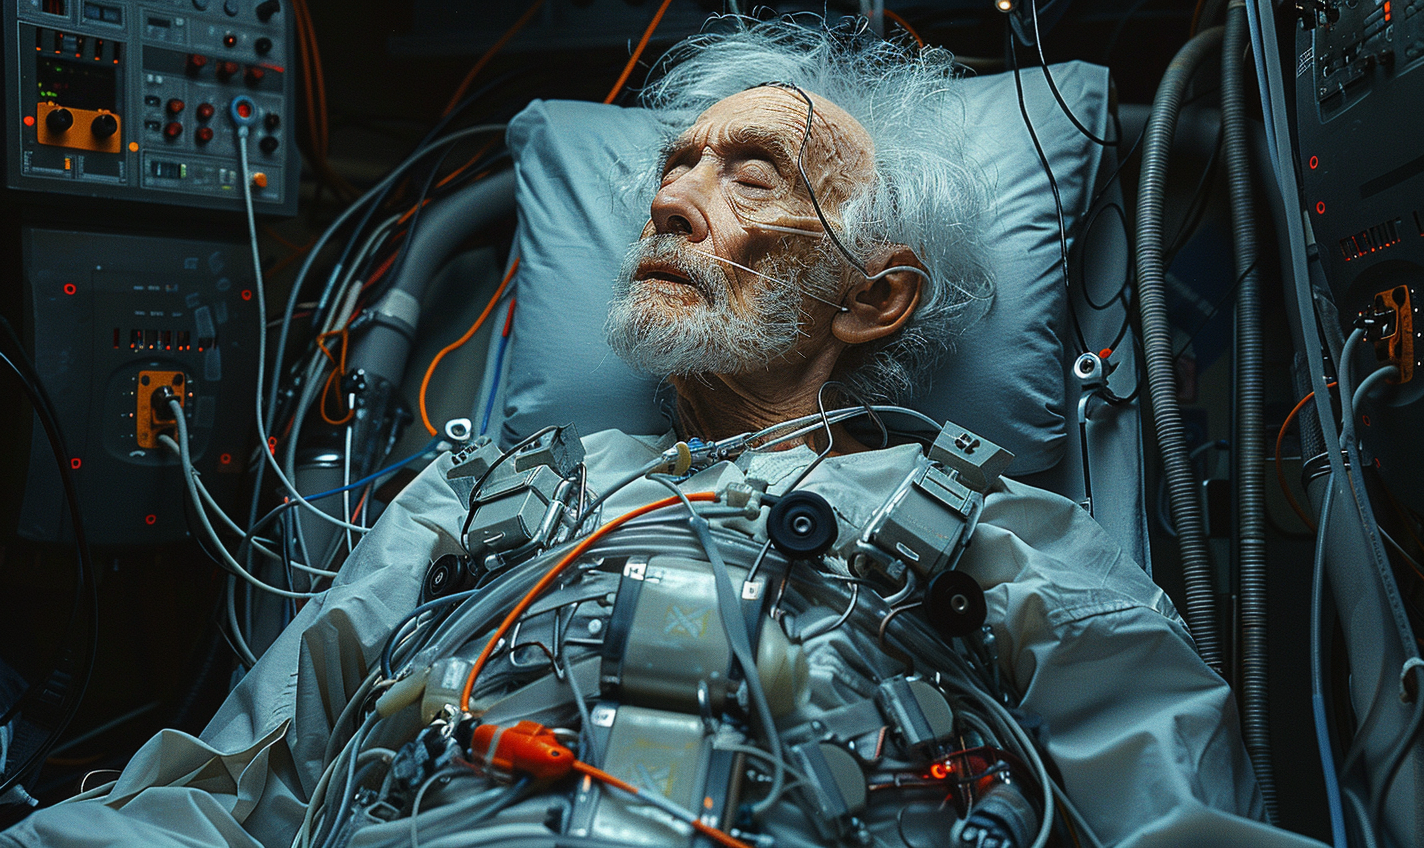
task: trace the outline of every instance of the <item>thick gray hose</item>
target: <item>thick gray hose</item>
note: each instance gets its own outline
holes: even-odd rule
[[[1239,280],[1235,317],[1235,408],[1233,470],[1236,499],[1236,549],[1239,580],[1242,651],[1241,681],[1244,741],[1261,789],[1267,821],[1277,821],[1276,796],[1270,747],[1268,704],[1265,518],[1262,358],[1257,253],[1242,76],[1248,24],[1243,0],[1231,0],[1227,10],[1222,57],[1222,101],[1223,143],[1230,198],[1235,267]]]
[[[1165,268],[1163,254],[1163,203],[1167,158],[1186,86],[1198,66],[1219,47],[1224,31],[1220,26],[1203,31],[1191,39],[1173,58],[1159,86],[1145,132],[1136,223],[1138,293],[1149,393],[1155,430],[1162,455],[1173,521],[1180,543],[1186,589],[1185,617],[1202,659],[1217,672],[1221,671],[1222,653],[1215,627],[1215,612],[1203,514],[1197,494],[1176,393],[1171,339],[1165,299]]]

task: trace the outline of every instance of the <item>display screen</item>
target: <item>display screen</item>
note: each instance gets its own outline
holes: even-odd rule
[[[90,110],[106,109],[113,111],[116,107],[116,67],[67,61],[51,57],[38,57],[37,66],[38,95],[40,101],[53,101],[62,106]]]

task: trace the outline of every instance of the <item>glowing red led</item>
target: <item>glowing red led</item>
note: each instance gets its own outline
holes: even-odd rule
[[[156,514],[147,514],[144,519],[146,524],[151,526],[156,524],[157,518]]]
[[[242,300],[247,301],[251,300],[253,294],[251,290],[243,289],[240,294]]]
[[[1386,0],[1383,4],[1383,18],[1386,23],[1390,22],[1392,17],[1391,0]]]
[[[222,453],[219,458],[220,465],[229,465],[232,461],[232,457],[230,453]]]
[[[1323,201],[1319,201],[1316,205],[1316,210],[1318,214],[1324,214],[1325,210],[1325,205]]]
[[[949,772],[947,767],[942,763],[934,763],[931,767],[931,775],[936,779],[945,779],[948,775]]]
[[[1313,170],[1318,168],[1319,164],[1319,160],[1317,156],[1311,156],[1309,160],[1309,168]]]
[[[78,457],[73,457],[70,461],[71,468],[77,470],[81,468],[82,464],[82,460]]]
[[[63,286],[63,290],[66,295],[74,295],[77,291],[77,287],[72,283],[67,283]]]
[[[253,113],[253,106],[248,102],[244,101],[237,104],[236,109],[239,116],[244,119],[251,117]]]
[[[30,127],[35,126],[35,117],[31,115],[25,115],[22,120],[25,126]]]
[[[269,450],[274,456],[277,445],[277,438],[274,436],[269,436],[268,443]]]

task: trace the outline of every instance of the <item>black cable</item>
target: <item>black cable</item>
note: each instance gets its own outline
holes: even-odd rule
[[[1103,311],[1110,308],[1117,300],[1122,299],[1126,290],[1130,287],[1132,282],[1131,239],[1125,213],[1120,204],[1111,202],[1094,208],[1085,222],[1083,228],[1083,234],[1090,233],[1099,216],[1107,209],[1115,210],[1122,225],[1129,247],[1129,259],[1124,280],[1112,296],[1101,304],[1094,302],[1090,296],[1083,267],[1084,260],[1079,252],[1079,263],[1080,277],[1084,280],[1082,288],[1083,298],[1086,304],[1095,311]]]
[[[1008,41],[1008,54],[1013,70],[1019,109],[1041,165],[1048,179],[1054,201],[1060,248],[1060,264],[1065,287],[1071,286],[1069,270],[1066,231],[1061,195],[1056,180],[1033,125],[1027,109],[1012,31],[1006,26],[1006,37]],[[1071,296],[1068,300],[1069,314],[1079,346],[1079,353],[1089,351]]]
[[[34,365],[29,359],[17,334],[5,318],[0,315],[0,323],[15,347],[15,360],[0,350],[0,359],[16,373],[40,420],[56,460],[75,538],[78,582],[75,603],[72,607],[69,631],[73,632],[84,587],[88,587],[91,613],[88,651],[83,663],[84,670],[77,687],[66,687],[65,700],[62,716],[38,748],[0,784],[0,798],[48,755],[73,718],[92,678],[93,666],[97,650],[99,623],[97,588],[89,545],[84,530],[77,489],[69,468],[69,455],[64,443],[57,414]],[[0,727],[10,722],[11,714],[16,713],[25,696],[21,696],[7,713]],[[60,651],[56,672],[62,664],[64,652]]]
[[[1035,46],[1042,71],[1049,88],[1060,108],[1072,123],[1079,133],[1094,143],[1106,147],[1117,147],[1120,143],[1120,138],[1115,141],[1110,141],[1100,138],[1086,128],[1079,120],[1066,103],[1055,83],[1047,64],[1044,54],[1039,29],[1038,12],[1036,0],[1030,0],[1030,10],[1033,26]]]
[[[1184,344],[1172,354],[1172,361],[1178,360],[1189,347],[1196,337],[1215,316],[1220,309],[1235,293],[1247,275],[1255,269],[1258,262],[1254,260],[1235,280],[1230,288],[1225,292],[1213,303],[1212,307],[1193,330]]]

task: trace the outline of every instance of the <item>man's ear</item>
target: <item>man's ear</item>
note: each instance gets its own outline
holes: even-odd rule
[[[842,302],[847,310],[834,315],[831,327],[833,335],[842,342],[853,345],[878,340],[896,332],[907,322],[918,305],[924,280],[923,264],[911,249],[904,245],[890,245],[880,251],[865,265],[870,279],[860,277],[859,273],[853,271],[851,286]],[[912,268],[917,270],[888,270],[895,268]]]

